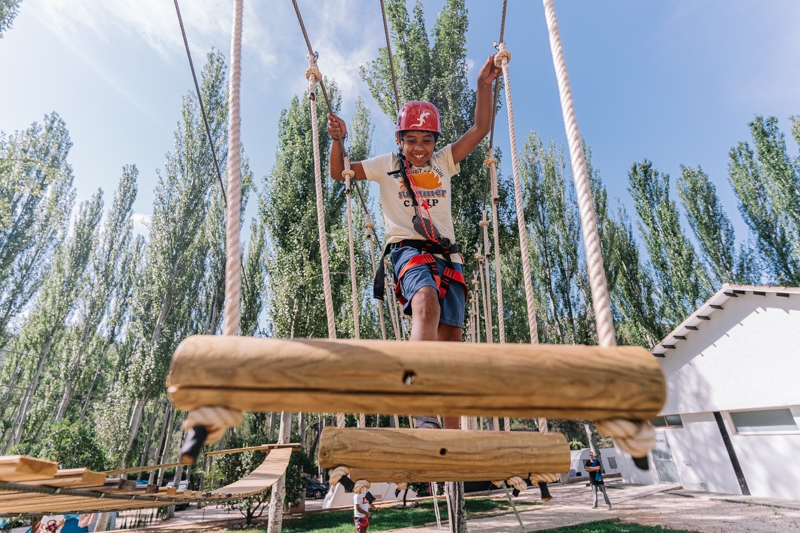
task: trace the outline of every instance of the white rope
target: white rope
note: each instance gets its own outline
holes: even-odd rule
[[[375,226],[370,217],[369,212],[365,212],[366,220],[365,226],[368,246],[372,268],[373,278],[377,271],[377,267],[373,239]],[[387,336],[383,305],[382,301],[378,300],[378,307],[380,327],[381,327],[382,340],[387,340]]]
[[[229,427],[235,427],[240,425],[244,419],[243,413],[240,411],[221,406],[204,406],[190,410],[182,425],[183,429],[186,431],[195,427],[200,426],[204,427],[208,433],[205,443],[212,444],[219,441]]]
[[[371,486],[371,483],[366,480],[360,479],[355,482],[353,492],[357,494],[363,494],[367,492]]]
[[[337,413],[337,428],[342,429],[344,429],[346,425],[345,422],[345,414],[343,413]]]
[[[499,198],[496,168],[498,161],[494,156],[494,147],[489,147],[489,157],[484,161],[484,165],[489,168],[491,181],[492,203],[492,219],[494,247],[495,279],[497,306],[499,342],[505,344],[505,334],[504,311],[502,282],[499,231],[499,225],[498,208]]]
[[[505,49],[504,43],[500,43],[498,47],[499,52],[495,55],[495,65],[501,67],[503,72],[509,127],[514,188],[515,192],[515,202],[520,243],[520,250],[522,261],[529,330],[532,345],[538,343],[538,333],[536,321],[536,315],[531,275],[531,269],[528,246],[527,227],[525,222],[522,193],[517,147],[508,63],[511,56],[510,52]]]
[[[603,263],[602,249],[593,198],[584,155],[581,136],[578,127],[570,85],[553,0],[543,0],[554,66],[558,83],[563,118],[566,131],[579,208],[587,266],[591,290],[599,344],[602,347],[616,346],[615,330],[611,311],[610,298]],[[635,457],[645,457],[655,444],[653,429],[646,421],[631,421],[618,419],[597,422],[598,430],[612,436],[622,449]]]
[[[348,467],[344,466],[336,466],[333,470],[329,472],[329,482],[331,486],[338,484],[341,478],[345,476],[349,476],[350,471]]]
[[[238,335],[240,320],[241,282],[241,259],[240,236],[241,203],[240,118],[241,53],[242,35],[242,0],[235,0],[234,6],[229,89],[228,153],[227,178],[226,249],[225,298],[223,329],[223,335]]]
[[[619,448],[636,458],[646,457],[648,452],[655,446],[655,431],[647,421],[635,421],[620,419],[612,419],[595,422],[595,426],[598,432],[612,437],[615,441]]]
[[[491,309],[490,285],[487,256],[481,253],[480,246],[476,257],[480,274],[480,279],[482,291],[482,298],[484,310],[484,321],[486,342],[490,344],[493,343],[493,337],[491,317]],[[487,223],[483,227],[484,239],[488,246],[488,230],[486,226],[488,223],[485,218],[486,212],[484,208],[484,217],[480,224]],[[487,269],[485,273],[484,268]]]
[[[547,423],[547,418],[543,417],[539,417],[538,420],[538,428],[539,432],[544,434],[549,432],[549,429]]]
[[[438,486],[436,482],[431,483],[433,503],[436,518],[437,526],[437,531],[441,532],[442,528],[441,523],[441,519],[439,507],[437,496]]]
[[[354,339],[360,339],[360,320],[358,290],[356,272],[354,237],[352,206],[352,202],[351,179],[355,176],[355,172],[351,168],[349,156],[345,154],[343,158],[345,168],[341,174],[345,179],[346,207],[348,232],[348,241],[350,265],[351,297],[351,304],[353,316],[353,323],[354,327],[353,331]]]
[[[241,127],[240,110],[241,56],[243,9],[242,0],[234,0],[229,89],[229,100],[227,180],[225,298],[223,318],[223,335],[237,336],[239,332],[241,295],[241,258],[240,235],[241,203],[241,186],[240,131]],[[182,424],[185,431],[198,426],[204,427],[207,431],[206,443],[210,444],[220,440],[228,427],[239,426],[244,420],[242,412],[221,406],[203,406],[190,411]]]
[[[527,485],[526,481],[522,478],[518,476],[512,476],[505,482],[510,486],[514,487],[517,490],[521,492],[527,490]]]
[[[550,483],[554,482],[558,480],[558,475],[553,473],[546,474],[536,473],[532,473],[528,476],[532,483],[537,484],[540,482]]]
[[[317,82],[322,79],[313,55],[309,55],[309,69],[305,72],[309,83],[309,98],[311,105],[311,115],[315,177],[317,219],[320,244],[324,296],[326,311],[328,336],[331,340],[336,338],[335,322],[329,264],[329,255],[325,222],[324,203],[321,173],[321,159],[319,143],[319,130],[315,90]]]
[[[360,413],[358,419],[358,427],[361,428],[365,428],[366,426],[366,420],[365,415],[364,413]]]
[[[473,274],[472,284],[473,286],[473,300],[475,319],[474,328],[475,326],[475,342],[480,342],[480,322],[481,318],[480,307],[480,299],[479,295],[480,291],[480,283],[478,279],[478,273],[476,270]]]
[[[587,268],[589,277],[599,342],[601,347],[616,346],[615,333],[606,278],[603,265],[602,251],[593,199],[585,161],[581,137],[577,123],[572,95],[554,7],[552,0],[543,0],[548,29],[553,60],[558,81],[559,92],[578,201],[586,255]]]

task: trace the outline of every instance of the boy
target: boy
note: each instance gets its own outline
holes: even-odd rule
[[[366,533],[369,525],[369,519],[372,514],[370,510],[375,511],[377,510],[372,504],[371,494],[368,492],[364,494],[354,494],[354,523],[357,533]]]
[[[474,125],[454,143],[434,151],[441,127],[438,109],[430,102],[408,102],[399,110],[395,138],[398,148],[397,154],[387,154],[351,164],[356,180],[370,180],[379,183],[387,238],[387,253],[390,253],[397,284],[396,292],[406,314],[414,316],[410,340],[446,341],[461,342],[467,288],[463,275],[462,258],[456,245],[451,210],[451,177],[460,171],[459,165],[490,131],[493,111],[492,82],[502,74],[502,70],[494,65],[494,56],[489,56],[478,74]],[[343,181],[344,163],[340,143],[333,141],[330,152],[330,173],[334,180]],[[333,139],[346,137],[346,123],[329,113],[327,129]],[[416,427],[439,428],[439,421],[433,417],[416,417],[420,423]],[[383,264],[382,260],[376,279],[376,297],[383,297]],[[458,429],[458,417],[445,419],[445,427]]]

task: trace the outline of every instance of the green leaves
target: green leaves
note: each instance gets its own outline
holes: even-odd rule
[[[22,0],[0,0],[0,38],[3,38],[3,33],[11,28],[14,19],[18,13],[20,4],[21,4]]]

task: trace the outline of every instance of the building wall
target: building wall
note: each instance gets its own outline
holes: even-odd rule
[[[796,500],[800,500],[800,433],[792,434],[754,434],[740,435],[735,433],[735,428],[728,416],[723,412],[724,420],[751,495]],[[800,429],[800,405],[794,405],[791,409],[796,424]]]
[[[668,382],[667,402],[661,414],[679,414],[777,407],[800,404],[800,358],[798,354],[797,342],[800,329],[800,298],[796,294],[787,299],[769,293],[765,296],[745,295],[727,301],[723,309],[712,313],[710,321],[704,321],[698,331],[693,331],[660,361]]]
[[[796,294],[787,299],[769,293],[765,296],[743,295],[729,300],[695,331],[691,332],[660,360],[668,383],[667,401],[661,415],[680,414],[685,427],[665,429],[683,487],[688,489],[737,494],[741,491],[713,413],[721,412],[751,495],[800,500],[800,433],[780,434],[738,435],[727,411],[791,407],[796,423],[800,428],[800,350],[797,346],[800,329],[800,298]]]
[[[667,437],[682,486],[689,490],[716,492],[731,494],[742,494],[713,412],[682,415],[683,428],[669,428],[664,430]]]

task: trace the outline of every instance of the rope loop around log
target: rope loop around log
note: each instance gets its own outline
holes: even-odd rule
[[[558,475],[554,473],[532,473],[528,476],[532,483],[537,484],[540,482],[550,483],[558,480]]]
[[[527,484],[525,480],[521,477],[517,476],[513,476],[507,479],[506,483],[521,492],[527,489]]]
[[[355,483],[353,490],[354,493],[359,494],[363,494],[367,492],[371,486],[371,484],[368,480],[358,479]]]
[[[350,471],[349,467],[343,466],[338,466],[329,472],[329,481],[332,486],[338,484],[341,478],[349,475]]]
[[[244,421],[244,417],[241,411],[231,409],[221,406],[204,406],[190,410],[182,425],[184,430],[188,430],[197,426],[204,426],[209,433],[205,443],[210,444],[220,441],[228,427],[235,427],[240,425]]]
[[[646,421],[641,420],[613,419],[609,419],[595,422],[596,429],[601,433],[612,437],[622,450],[626,452],[635,458],[645,457],[650,450],[655,446],[655,432],[651,425]]]

